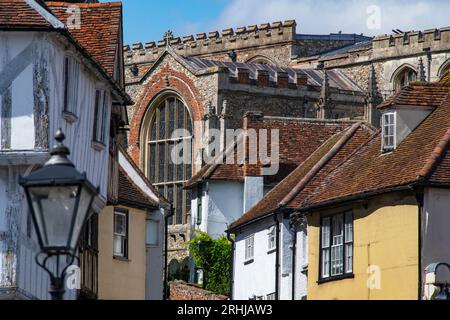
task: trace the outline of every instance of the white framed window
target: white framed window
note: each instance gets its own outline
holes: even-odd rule
[[[69,113],[76,114],[77,110],[78,98],[78,88],[79,82],[80,64],[75,58],[67,55],[64,59],[64,77],[63,81],[64,85],[64,111]]]
[[[276,247],[276,229],[275,227],[271,227],[269,230],[268,235],[268,251],[271,251],[275,249]]]
[[[354,239],[353,234],[353,212],[345,212],[347,213],[338,214],[331,217],[324,217],[321,221],[321,240],[320,257],[321,261],[320,266],[321,271],[320,276],[321,279],[330,279],[353,273],[353,243]]]
[[[245,239],[245,261],[247,262],[253,259],[254,257],[254,235],[252,235]]]
[[[106,128],[108,113],[107,115],[108,107],[108,97],[106,91],[102,90],[96,90],[95,95],[94,119],[93,128],[93,141],[98,142],[105,144],[106,140]]]
[[[146,231],[146,236],[147,242],[146,240],[147,245],[152,246],[157,246],[159,242],[158,240],[159,238],[159,222],[154,220],[147,220]]]
[[[129,250],[128,245],[128,211],[124,210],[115,209],[114,214],[114,237],[113,241],[114,241],[113,249],[115,257],[128,258],[128,254]]]
[[[395,149],[396,141],[396,113],[394,112],[387,112],[382,115],[382,150],[385,152],[391,151]]]

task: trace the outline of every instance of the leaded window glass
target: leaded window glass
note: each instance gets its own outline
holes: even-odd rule
[[[190,191],[183,189],[184,183],[190,179],[192,175],[192,170],[191,159],[186,163],[177,164],[172,157],[172,152],[177,144],[183,143],[185,147],[190,149],[192,145],[192,124],[190,114],[183,102],[178,98],[174,96],[169,96],[164,99],[154,108],[150,123],[150,127],[148,131],[147,174],[150,180],[158,189],[173,205],[175,215],[171,224],[183,224],[187,223],[186,217],[190,212],[190,204],[191,198]],[[176,129],[185,129],[184,134],[174,136],[173,134]],[[178,154],[182,157],[182,151]]]

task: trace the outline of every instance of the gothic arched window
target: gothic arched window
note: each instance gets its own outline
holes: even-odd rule
[[[187,223],[186,215],[190,212],[191,202],[190,190],[183,190],[184,183],[192,177],[192,159],[179,163],[172,158],[174,147],[182,143],[190,149],[192,148],[192,121],[189,111],[181,99],[173,95],[167,95],[155,102],[150,119],[147,127],[145,153],[146,169],[148,178],[163,196],[173,204],[175,214],[173,220],[172,224],[183,224]],[[172,135],[176,129],[184,129],[185,132],[175,137]],[[182,157],[186,148],[177,154]]]
[[[399,91],[403,88],[409,85],[409,83],[413,82],[417,80],[417,72],[413,69],[409,67],[405,67],[395,76],[394,81],[394,88],[395,92]]]

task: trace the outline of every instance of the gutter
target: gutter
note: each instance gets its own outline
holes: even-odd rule
[[[164,260],[164,287],[163,300],[168,300],[169,293],[168,290],[168,222],[169,218],[173,217],[174,213],[173,206],[170,206],[169,211],[169,212],[165,217],[165,239]]]
[[[280,300],[279,294],[280,278],[280,223],[278,219],[278,212],[277,210],[274,214],[274,219],[276,223],[276,252],[275,273],[275,300]]]
[[[231,237],[231,233],[227,231],[227,239],[231,242],[232,246],[231,260],[230,277],[230,300],[233,300],[234,284],[234,273],[235,247],[235,240]]]

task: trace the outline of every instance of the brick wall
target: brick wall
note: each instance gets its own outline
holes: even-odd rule
[[[182,281],[174,281],[169,284],[170,290],[170,300],[194,300],[198,301],[209,300],[228,300],[228,297],[222,295],[218,295],[208,291],[202,289],[196,286],[188,284]]]

